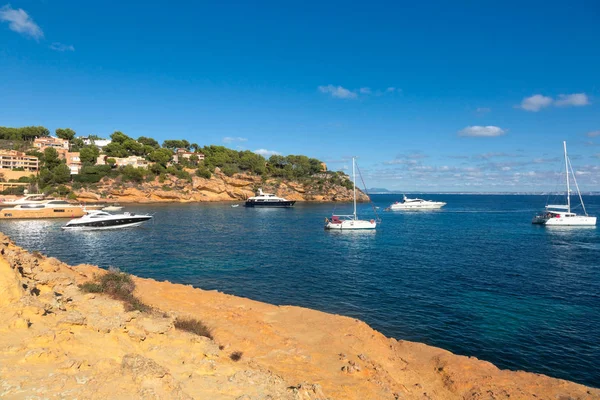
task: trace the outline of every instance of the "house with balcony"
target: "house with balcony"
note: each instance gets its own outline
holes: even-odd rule
[[[101,155],[97,160],[96,165],[107,165],[107,159],[110,158],[115,160],[115,165],[118,167],[132,166],[135,168],[148,168],[149,162],[145,158],[138,156],[132,156],[121,158],[113,157],[109,157],[105,155]]]
[[[37,151],[43,152],[46,148],[50,148],[50,147],[54,148],[58,150],[64,150],[68,151],[70,147],[69,146],[69,141],[64,139],[48,136],[50,137],[40,137],[35,139],[33,144]]]
[[[0,150],[0,169],[8,169],[12,170],[17,169],[22,169],[26,171],[38,171],[39,167],[39,161],[37,157],[33,156],[26,155],[25,153],[13,150]]]
[[[184,159],[188,159],[188,160],[193,156],[194,156],[198,157],[198,161],[203,161],[205,157],[204,154],[191,152],[184,148],[177,148],[173,157],[173,162],[175,163],[179,163]]]

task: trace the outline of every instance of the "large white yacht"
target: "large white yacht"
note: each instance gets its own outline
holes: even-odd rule
[[[247,199],[245,203],[245,207],[291,207],[295,204],[296,200],[289,200],[282,198],[270,193],[263,193],[262,189],[258,189],[258,193],[254,196]]]
[[[111,214],[107,212],[98,210],[92,210],[82,217],[70,221],[62,227],[62,229],[93,230],[100,230],[122,228],[132,227],[137,226],[153,218],[151,215],[136,214],[127,212],[120,214]]]
[[[546,211],[533,217],[532,223],[547,226],[596,226],[596,216],[589,216],[586,211],[571,163],[567,155],[567,151],[566,142],[563,142],[566,176],[566,205],[546,205]],[[573,178],[584,215],[578,215],[571,211],[571,204],[570,195],[571,193],[569,177],[569,170]]]
[[[85,214],[85,210],[83,206],[79,204],[73,204],[64,200],[54,199],[52,200],[36,201],[27,203],[23,203],[10,207],[0,209],[0,219],[26,219],[49,218],[69,218],[80,217]]]
[[[424,210],[439,209],[447,204],[444,202],[438,202],[420,199],[418,198],[411,199],[407,198],[404,194],[402,202],[396,202],[389,207],[392,210]]]

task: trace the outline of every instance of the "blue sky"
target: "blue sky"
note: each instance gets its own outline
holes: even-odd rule
[[[265,153],[304,154],[324,160],[332,170],[349,167],[349,156],[356,154],[368,186],[399,190],[446,191],[511,191],[556,189],[561,169],[562,140],[567,140],[580,185],[586,190],[600,190],[600,3],[592,1],[558,2],[326,2],[150,2],[17,0],[0,2],[0,126],[44,125],[52,130],[69,126],[79,133],[106,136],[118,129],[133,137],[152,136],[159,140],[181,138],[203,145],[218,144]]]

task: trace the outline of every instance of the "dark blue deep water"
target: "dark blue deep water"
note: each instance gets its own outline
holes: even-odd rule
[[[376,232],[328,232],[323,230],[323,219],[333,211],[331,204],[299,204],[293,209],[259,209],[233,208],[228,204],[131,206],[131,211],[155,212],[155,221],[143,227],[118,231],[82,232],[62,232],[59,227],[64,221],[0,221],[0,229],[28,250],[37,250],[71,264],[86,263],[119,267],[135,275],[194,285],[271,303],[297,305],[359,318],[388,336],[425,343],[490,361],[503,368],[528,370],[600,387],[600,228],[544,228],[530,224],[532,215],[546,204],[546,196],[490,195],[423,195],[430,199],[447,201],[448,205],[440,212],[383,212],[384,208],[402,196],[380,195],[372,198],[381,209],[382,223]],[[600,217],[600,197],[584,198],[590,213]],[[368,204],[359,205],[359,213],[370,219],[373,213]],[[337,213],[351,207],[337,204]]]

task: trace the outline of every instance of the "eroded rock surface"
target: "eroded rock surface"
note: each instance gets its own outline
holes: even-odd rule
[[[156,310],[152,313],[126,312],[122,304],[101,294],[82,293],[77,285],[106,272],[89,264],[71,267],[57,260],[26,252],[0,234],[0,395],[4,399],[44,398],[51,399],[236,399],[241,400],[414,399],[600,399],[600,391],[570,382],[536,374],[500,370],[489,363],[421,344],[387,338],[361,321],[297,307],[280,307],[211,291],[205,291],[187,286],[136,278],[136,295]],[[174,320],[179,317],[199,319],[211,328],[214,340],[175,329]]]

